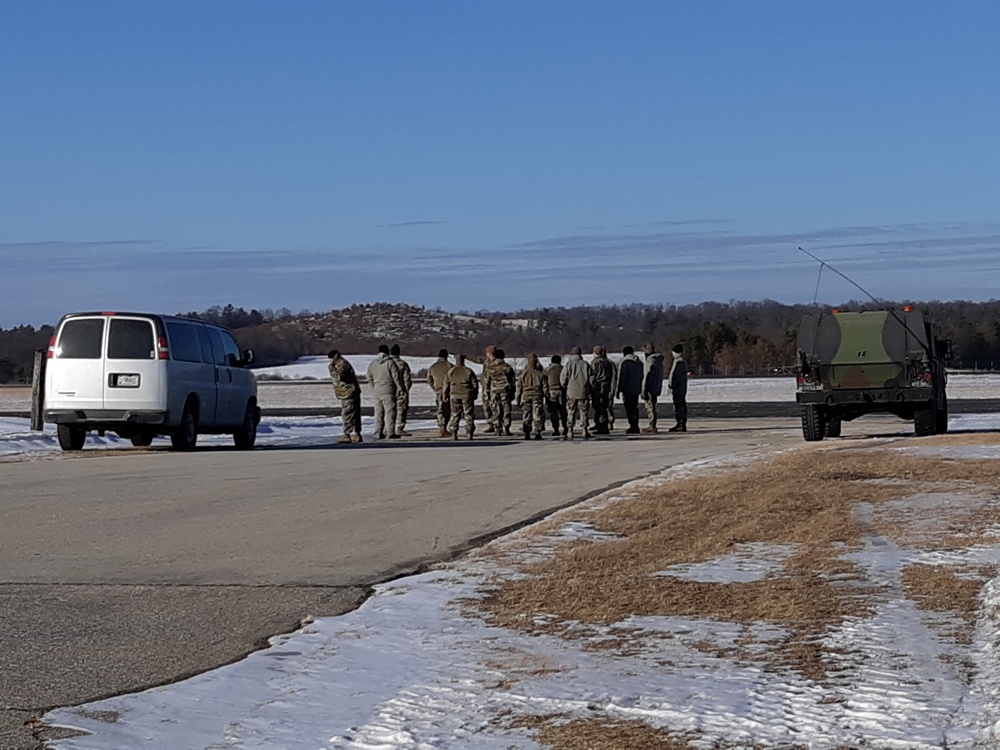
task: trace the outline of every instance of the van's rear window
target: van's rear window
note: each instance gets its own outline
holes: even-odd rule
[[[101,355],[104,324],[104,319],[100,318],[68,319],[62,327],[57,346],[56,357],[62,359],[99,359]]]
[[[156,344],[152,324],[146,320],[140,320],[120,318],[111,318],[110,323],[110,329],[108,347],[108,359],[156,359]]]

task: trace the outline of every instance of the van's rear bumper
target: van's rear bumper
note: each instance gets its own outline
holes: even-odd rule
[[[116,425],[162,425],[166,423],[168,418],[168,411],[113,410],[88,410],[48,409],[43,411],[43,419],[45,423],[62,424],[71,424],[96,427],[105,426],[109,429],[114,429]]]

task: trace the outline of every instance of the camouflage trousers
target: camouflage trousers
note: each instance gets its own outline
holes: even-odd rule
[[[410,395],[408,391],[398,392],[396,399],[396,434],[402,433],[405,428],[407,419],[410,400]]]
[[[385,437],[391,434],[395,434],[396,412],[396,399],[395,395],[380,395],[376,394],[374,418],[374,430],[376,438]]]
[[[594,414],[594,420],[595,432],[601,434],[609,432],[612,421],[609,413],[612,407],[612,401],[610,393],[598,390],[594,393],[592,403]]]
[[[506,392],[502,392],[490,395],[492,416],[491,423],[498,434],[504,431],[509,432],[512,422],[512,403]]]
[[[357,434],[361,434],[362,421],[361,414],[361,394],[358,392],[347,398],[341,399],[341,413],[343,425],[343,431],[345,435]]]
[[[644,402],[647,415],[649,422],[649,426],[655,428],[657,425],[657,396],[652,395],[648,395]]]
[[[589,417],[590,399],[567,399],[568,426],[569,432],[573,431],[578,420],[582,425],[584,434],[590,434],[588,419]]]
[[[566,402],[564,394],[560,393],[554,397],[550,396],[546,400],[549,416],[554,434],[559,434],[560,430],[565,432],[567,425],[567,413]]]
[[[446,398],[442,392],[435,392],[436,404],[436,417],[439,428],[444,429],[448,428],[451,415],[451,403],[449,398]]]
[[[475,431],[475,401],[470,397],[464,398],[450,398],[450,407],[451,417],[448,430],[457,436],[460,423],[464,419],[467,426],[467,433],[470,437]]]
[[[544,427],[544,398],[541,396],[525,396],[522,400],[521,410],[522,412],[522,429],[525,434],[535,433],[540,435]]]

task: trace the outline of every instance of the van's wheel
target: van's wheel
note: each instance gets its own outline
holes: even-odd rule
[[[827,418],[823,425],[823,433],[824,437],[833,438],[837,438],[841,436],[842,428],[842,420],[838,417],[831,417],[833,416]]]
[[[142,431],[131,435],[130,440],[133,446],[138,447],[146,447],[150,446],[154,438],[154,434],[151,432]]]
[[[192,405],[189,403],[185,405],[180,422],[174,433],[171,434],[171,442],[174,449],[181,451],[189,451],[194,449],[196,445],[198,434],[197,414]]]
[[[936,410],[935,423],[936,434],[946,434],[948,430],[948,410],[947,401],[945,400],[939,409]]]
[[[925,407],[917,410],[914,415],[914,427],[916,436],[929,436],[935,434],[937,415],[937,410],[932,407]]]
[[[57,425],[57,435],[60,448],[64,451],[78,451],[83,448],[86,438],[87,431],[83,428],[62,424]]]
[[[242,450],[252,449],[256,440],[257,432],[257,426],[259,422],[259,410],[256,405],[252,403],[248,403],[245,412],[244,418],[240,427],[235,431],[233,435],[236,448]]]
[[[803,434],[805,441],[820,441],[824,437],[822,413],[820,408],[813,404],[807,404],[802,407],[801,417]]]

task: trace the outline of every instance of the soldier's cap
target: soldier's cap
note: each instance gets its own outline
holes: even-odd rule
[[[592,351],[595,356],[600,356],[604,354],[604,347],[600,345],[595,345]]]
[[[486,347],[486,353],[489,354],[495,354],[497,350],[496,346],[494,345],[490,345]]]
[[[623,355],[630,355],[634,354],[634,348],[631,346],[625,346],[622,351]]]
[[[501,359],[501,360],[505,358],[505,353],[503,349],[496,349],[495,354],[496,359]]]
[[[571,355],[582,355],[582,350],[580,346],[574,346],[571,350]]]
[[[401,353],[401,348],[399,344],[393,344],[389,351],[392,356],[399,356]]]
[[[550,359],[553,364],[557,364],[561,363],[561,355],[557,354],[553,354]]]
[[[388,354],[390,353],[389,347],[387,345],[383,344],[378,346],[378,351],[379,353],[383,353]]]
[[[648,343],[644,345],[643,349],[645,353],[652,353],[654,352],[654,348],[652,344]]]
[[[678,354],[683,352],[683,345],[679,343],[672,347],[672,352],[677,353],[679,353]]]
[[[339,350],[333,349],[334,350],[330,350],[328,354],[328,358],[333,359],[334,359],[340,356],[340,354]]]
[[[439,358],[447,358],[449,353],[447,349],[443,348],[439,350],[438,355]]]
[[[457,354],[456,357],[456,363],[458,364],[462,364],[464,363],[466,359],[466,355],[464,354]]]

